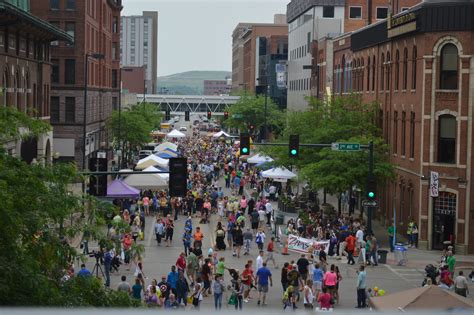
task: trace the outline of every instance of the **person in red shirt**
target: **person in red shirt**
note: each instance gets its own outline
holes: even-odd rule
[[[248,297],[254,280],[253,271],[250,264],[246,264],[245,267],[244,271],[242,273],[242,281],[244,293],[243,297],[245,302],[248,302]]]
[[[184,272],[186,268],[186,261],[185,254],[183,251],[179,256],[176,262],[176,267],[178,268],[178,272],[181,271],[183,271],[184,274]]]
[[[331,295],[327,292],[327,288],[323,286],[322,293],[319,295],[318,300],[320,307],[320,309],[326,309],[328,310],[332,308],[331,301],[332,300]]]
[[[356,241],[354,234],[350,234],[345,240],[346,244],[346,251],[348,254],[348,258],[347,256],[348,261],[347,263],[351,265],[354,265],[355,263],[354,257],[354,253]]]
[[[278,269],[278,265],[276,263],[275,259],[273,255],[274,251],[274,242],[275,238],[273,236],[267,246],[267,258],[265,262],[267,265],[269,261],[272,261],[275,268],[276,269]]]

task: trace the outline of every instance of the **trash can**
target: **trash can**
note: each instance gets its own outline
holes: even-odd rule
[[[388,251],[386,250],[379,250],[377,251],[378,255],[378,263],[385,264],[387,263],[387,257]]]
[[[277,214],[275,222],[276,225],[283,225],[284,223],[284,215],[282,214]]]
[[[401,244],[399,243],[395,245],[394,252],[396,261],[399,266],[405,266],[407,262],[407,247],[405,244]]]

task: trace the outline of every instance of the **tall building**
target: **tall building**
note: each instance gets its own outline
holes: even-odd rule
[[[398,13],[420,2],[420,0],[372,0],[368,1],[362,0],[336,0],[332,1],[322,0],[292,0],[287,7],[287,19],[289,27],[288,93],[287,109],[292,110],[304,110],[308,108],[306,97],[311,95],[311,87],[316,83],[312,81],[312,73],[311,69],[313,58],[313,43],[325,37],[331,37],[346,32],[350,32],[384,19],[388,16],[390,3],[392,3],[392,12]]]
[[[321,76],[322,83],[317,87],[321,97],[329,88],[332,95],[357,94],[367,103],[378,104],[376,122],[381,129],[383,138],[390,147],[389,159],[395,168],[395,178],[378,184],[378,196],[379,210],[375,214],[388,225],[395,218],[398,231],[403,235],[411,217],[418,224],[420,248],[439,250],[453,244],[457,253],[474,254],[474,184],[474,168],[472,150],[474,146],[473,110],[474,88],[474,27],[474,3],[468,0],[442,1],[425,0],[421,3],[362,29],[317,42],[318,56],[313,60],[313,64],[318,64],[314,77]],[[332,60],[331,69],[324,69],[327,60]],[[444,23],[449,20],[456,23]]]
[[[122,16],[121,39],[121,64],[125,67],[146,67],[146,82],[143,82],[147,93],[156,94],[157,86],[157,63],[158,59],[157,54],[158,28],[158,12],[152,11],[144,11],[142,16]],[[124,81],[124,88],[128,88],[125,83]]]
[[[204,80],[203,85],[203,95],[223,95],[221,94],[227,95],[230,93],[231,89],[231,84],[230,79],[226,79],[224,80]]]
[[[95,0],[83,1],[69,0],[65,1],[55,0],[36,0],[31,2],[31,12],[55,26],[62,29],[75,39],[73,43],[62,41],[52,42],[50,47],[52,68],[50,101],[51,105],[51,123],[54,128],[54,147],[64,161],[75,161],[81,167],[88,167],[88,158],[97,156],[98,151],[105,152],[110,160],[112,155],[110,144],[112,138],[106,127],[106,121],[110,117],[113,108],[117,108],[119,96],[118,76],[120,67],[120,45],[120,15],[122,8],[121,0]],[[87,101],[84,102],[86,85],[87,87]],[[84,111],[86,115],[86,122],[84,127]],[[85,136],[83,136],[85,126]]]
[[[54,40],[63,40],[68,42],[73,39],[60,29],[33,15],[30,11],[30,0],[0,0],[0,20],[6,22],[0,24],[0,70],[2,74],[0,84],[0,106],[11,106],[43,121],[48,121],[50,116],[50,93],[51,75],[50,52],[50,42]],[[29,164],[35,160],[41,163],[51,161],[53,153],[53,133],[49,132],[36,138],[26,139],[22,141],[13,140],[2,145],[10,155],[17,156]]]

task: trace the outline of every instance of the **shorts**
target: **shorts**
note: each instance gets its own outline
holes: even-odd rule
[[[243,290],[246,291],[250,291],[251,287],[251,285],[246,284],[242,284],[243,286]]]
[[[258,284],[258,292],[260,292],[267,293],[269,289],[268,283],[267,285],[264,285]]]
[[[321,291],[322,289],[322,282],[318,281],[314,281],[316,282],[313,282],[313,290],[317,291],[315,290],[317,290]]]
[[[267,256],[266,261],[274,260],[273,253],[274,252],[267,252]]]

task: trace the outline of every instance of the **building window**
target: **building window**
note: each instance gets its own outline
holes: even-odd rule
[[[416,47],[417,46],[413,47],[412,60],[412,89],[415,90],[416,88],[417,70],[417,51]]]
[[[370,74],[371,70],[370,57],[368,57],[367,62],[367,91],[371,90],[370,89]]]
[[[118,33],[118,17],[114,16],[113,18],[113,22],[112,29],[113,33]]]
[[[307,52],[310,53],[311,51],[311,32],[308,32],[307,35]]]
[[[402,89],[405,90],[407,89],[408,71],[408,52],[407,48],[404,49],[403,64],[403,85]]]
[[[398,112],[396,111],[394,112],[393,127],[393,153],[395,154],[397,153],[398,139]]]
[[[454,164],[455,160],[456,140],[456,118],[451,115],[442,115],[439,117],[438,156],[438,162],[443,163],[447,163]]]
[[[381,58],[380,76],[380,91],[383,91],[384,89],[384,78],[385,66],[384,64],[385,60],[383,52]]]
[[[350,8],[349,6],[349,18],[352,19],[361,19],[362,17],[362,7],[355,7],[351,6]]]
[[[59,2],[61,1],[57,0],[50,0],[50,9],[53,10],[59,10]]]
[[[51,80],[52,84],[53,83],[59,84],[59,73],[60,69],[59,64],[59,60],[57,59],[52,59],[51,61],[52,65]]]
[[[372,91],[375,91],[376,75],[376,61],[375,56],[373,56],[372,69]]]
[[[50,112],[50,118],[51,122],[59,122],[60,117],[60,101],[59,97],[51,97],[50,100],[51,107]]]
[[[66,97],[65,100],[65,121],[68,123],[74,123],[75,121],[75,97]]]
[[[73,39],[74,40],[75,36],[75,23],[73,22],[66,22],[65,26],[65,30],[67,34],[71,36]],[[66,42],[66,46],[71,47],[75,46],[74,45],[74,41],[71,44],[70,42]]]
[[[401,143],[401,155],[404,156],[406,155],[406,117],[406,113],[404,110],[402,113],[402,118]]]
[[[395,85],[394,89],[397,90],[398,90],[399,86],[399,65],[400,59],[399,54],[399,50],[396,51],[395,69]]]
[[[75,10],[76,8],[76,1],[74,0],[66,0],[66,9],[69,10]]]
[[[455,90],[458,86],[458,52],[457,47],[453,44],[445,44],[441,51],[441,58],[440,85],[440,89]]]
[[[376,10],[376,18],[377,20],[386,19],[388,15],[388,8],[386,7],[377,7]]]
[[[387,52],[387,57],[386,74],[386,80],[387,78],[386,89],[388,91],[390,91],[390,87],[391,71],[391,61],[390,54],[391,53]]]
[[[410,115],[410,158],[414,158],[415,142],[415,112],[411,112]]]
[[[113,69],[112,72],[112,88],[117,88],[118,86],[117,70],[115,69]]]
[[[65,84],[75,84],[75,60],[73,59],[65,59]]]
[[[323,6],[323,18],[334,18],[335,15],[334,10],[334,6]]]

